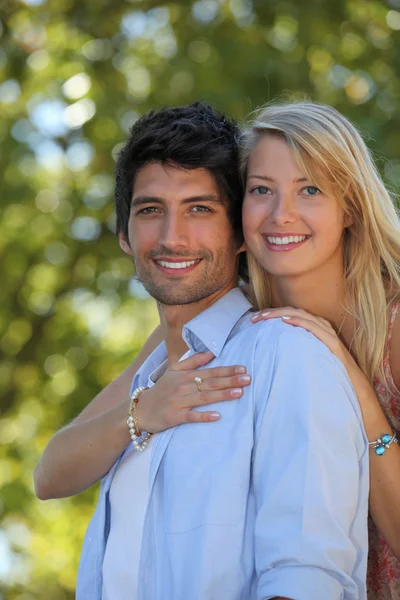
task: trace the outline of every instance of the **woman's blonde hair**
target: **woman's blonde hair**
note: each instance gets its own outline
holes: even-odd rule
[[[385,187],[367,147],[360,134],[350,121],[333,108],[325,105],[303,101],[291,103],[271,104],[259,110],[250,126],[244,130],[242,138],[242,173],[246,177],[248,159],[253,149],[265,134],[282,136],[293,152],[299,167],[307,178],[326,193],[335,194],[352,224],[344,230],[344,269],[346,285],[345,310],[356,319],[357,328],[350,348],[361,368],[371,381],[376,376],[384,380],[383,361],[388,327],[389,305],[400,294],[400,220],[394,201]],[[249,273],[256,305],[260,308],[269,307],[271,302],[268,274],[248,251]]]

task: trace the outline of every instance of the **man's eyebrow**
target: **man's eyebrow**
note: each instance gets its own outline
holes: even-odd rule
[[[131,205],[134,206],[138,206],[151,203],[160,204],[164,203],[162,202],[164,201],[160,198],[155,196],[137,196],[132,199],[132,201]]]
[[[275,183],[275,179],[272,178],[268,176],[260,175],[251,175],[247,178],[252,179],[259,179],[270,182],[271,183]],[[299,177],[301,178],[296,178],[294,181],[294,183],[300,183],[304,182],[309,181],[308,179],[304,177]]]
[[[211,194],[204,194],[202,195],[198,195],[185,198],[181,200],[180,204],[189,204],[201,202],[210,202],[218,204],[223,204],[223,200],[218,196]],[[146,204],[164,204],[165,200],[160,197],[154,196],[138,196],[133,198],[132,203],[132,207],[140,206]]]

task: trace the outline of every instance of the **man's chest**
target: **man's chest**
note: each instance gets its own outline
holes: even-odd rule
[[[203,525],[227,525],[236,523],[243,519],[250,482],[254,424],[250,389],[246,391],[240,400],[227,401],[213,406],[220,412],[221,417],[218,422],[181,425],[174,430],[163,455],[157,474],[157,488],[162,497],[164,512],[165,528],[168,533],[180,533],[189,531]],[[205,406],[203,410],[210,410],[209,406]],[[157,453],[156,445],[153,452]]]

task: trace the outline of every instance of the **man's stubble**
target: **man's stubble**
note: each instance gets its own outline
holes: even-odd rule
[[[199,270],[197,278],[193,281],[189,281],[185,284],[185,278],[190,279],[185,275],[170,280],[165,283],[157,283],[152,274],[152,269],[147,266],[147,262],[141,263],[134,258],[137,278],[142,284],[148,293],[159,303],[170,306],[175,305],[186,305],[199,302],[204,299],[215,294],[220,290],[228,286],[232,278],[232,269],[231,264],[228,269],[228,254],[233,261],[236,258],[226,249],[221,249],[216,252],[214,259],[211,253],[207,251],[203,251],[196,256],[189,259],[185,254],[186,260],[202,259],[199,265],[194,271]],[[179,257],[174,252],[174,258]],[[167,257],[165,251],[162,256]],[[146,259],[150,258],[146,255]]]

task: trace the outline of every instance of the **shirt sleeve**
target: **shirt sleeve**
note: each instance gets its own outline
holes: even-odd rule
[[[357,576],[363,572],[363,565],[357,564],[366,553],[366,548],[357,547],[367,540],[368,482],[368,448],[357,399],[343,366],[327,348],[308,332],[282,324],[282,332],[276,348],[275,360],[272,367],[265,364],[266,342],[262,339],[254,359],[255,444],[253,456],[253,478],[256,504],[255,551],[258,586],[256,599],[265,600],[281,596],[296,600],[359,598]]]

